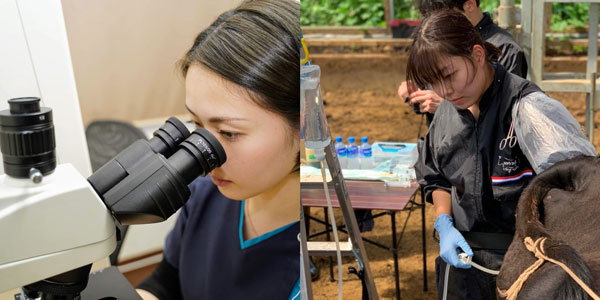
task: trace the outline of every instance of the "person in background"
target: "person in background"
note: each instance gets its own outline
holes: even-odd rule
[[[528,68],[525,55],[522,49],[509,33],[495,24],[487,12],[483,13],[479,6],[479,0],[416,0],[416,5],[422,15],[425,17],[434,12],[440,10],[453,10],[462,13],[478,31],[483,40],[499,48],[501,53],[496,58],[498,63],[504,67],[508,72],[515,74],[526,79]],[[432,118],[443,98],[429,89],[419,89],[405,80],[399,87],[398,94],[404,101],[414,107],[415,112],[420,113],[426,113],[429,124]]]
[[[300,86],[299,77],[300,45],[299,2],[292,0],[255,0],[244,2],[236,8],[221,15],[207,28],[199,34],[181,62],[181,70],[185,78],[186,106],[194,122],[214,134],[225,149],[227,160],[222,166],[210,172],[210,176],[199,178],[190,184],[191,196],[181,210],[175,226],[166,239],[163,259],[151,275],[138,286],[138,293],[145,299],[299,299],[299,217],[300,201],[299,164],[299,110]]]
[[[463,14],[453,10],[439,10],[425,18],[419,27],[409,53],[406,78],[421,88],[430,85],[433,91],[445,99],[437,109],[421,148],[415,168],[419,184],[423,187],[425,200],[433,204],[436,216],[434,227],[439,235],[440,256],[436,260],[436,279],[439,299],[443,299],[446,285],[448,299],[496,299],[496,276],[482,272],[459,260],[458,253],[463,252],[472,257],[472,261],[489,269],[498,270],[514,234],[516,206],[521,193],[533,177],[559,161],[579,155],[597,156],[596,150],[583,135],[579,124],[561,103],[547,96],[533,83],[509,72],[492,58],[501,50],[482,39],[477,30]]]

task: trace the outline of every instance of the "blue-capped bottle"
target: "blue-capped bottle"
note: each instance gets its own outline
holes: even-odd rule
[[[360,153],[360,165],[361,169],[371,169],[375,166],[374,165],[371,146],[368,142],[368,137],[364,136],[361,138]]]
[[[340,163],[340,167],[343,169],[347,169],[347,149],[345,144],[343,144],[343,141],[341,136],[337,136],[335,139],[335,143],[336,142],[334,146],[337,154],[338,159]]]
[[[347,169],[360,169],[359,153],[359,149],[355,142],[355,138],[354,136],[350,136],[349,138],[348,136],[347,157]]]

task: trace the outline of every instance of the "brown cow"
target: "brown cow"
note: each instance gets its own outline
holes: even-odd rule
[[[596,157],[580,156],[575,158],[560,162],[535,177],[523,193],[517,207],[515,236],[507,252],[497,280],[498,293],[499,299],[506,299],[506,292],[522,273],[538,260],[525,246],[524,239],[529,236],[533,242],[540,238],[547,238],[541,247],[545,255],[566,265],[586,284],[598,294],[600,275],[600,158]],[[516,299],[592,299],[559,265],[546,261],[537,270],[532,272],[524,282]]]

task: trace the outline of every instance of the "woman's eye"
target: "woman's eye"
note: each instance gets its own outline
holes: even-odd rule
[[[195,128],[195,129],[203,127],[204,126],[200,123],[196,121],[192,120],[190,120],[189,123],[193,123]]]
[[[454,73],[450,73],[446,75],[445,74],[444,79],[448,80],[451,79]]]
[[[219,134],[226,138],[230,140],[232,140],[236,139],[240,135],[239,133],[235,133],[221,130],[222,131],[218,131]]]

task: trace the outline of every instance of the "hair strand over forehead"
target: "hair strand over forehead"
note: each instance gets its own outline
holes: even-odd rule
[[[411,47],[409,51],[409,58],[407,66],[407,80],[414,82],[419,88],[423,88],[428,84],[432,84],[440,82],[444,82],[444,75],[441,69],[440,61],[445,58],[460,57],[471,63],[474,67],[474,62],[471,55],[474,45],[480,45],[485,51],[486,59],[489,64],[500,55],[500,50],[491,44],[483,41],[478,31],[469,21],[465,16],[458,12],[451,10],[441,10],[431,14],[423,20],[418,28]]]

